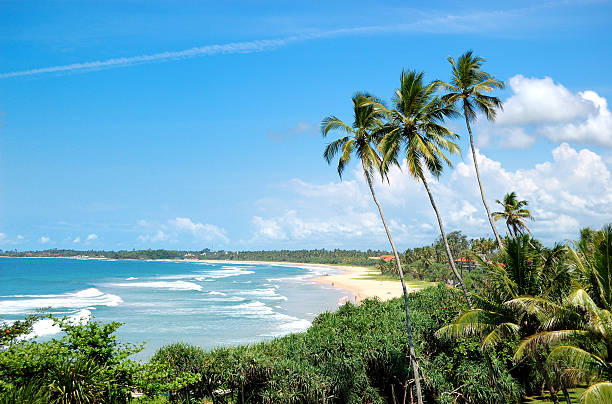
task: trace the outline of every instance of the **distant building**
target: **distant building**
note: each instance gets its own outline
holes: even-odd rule
[[[395,256],[393,255],[382,255],[378,258],[385,262],[389,262],[395,259]]]

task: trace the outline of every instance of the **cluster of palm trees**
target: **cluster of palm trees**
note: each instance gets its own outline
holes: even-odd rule
[[[556,246],[550,249],[544,248],[527,233],[508,238],[497,260],[502,263],[482,262],[486,269],[486,288],[476,296],[478,308],[464,312],[451,324],[437,331],[437,337],[452,338],[483,334],[482,349],[486,351],[512,340],[520,340],[514,350],[515,367],[523,367],[522,374],[536,374],[542,377],[535,388],[547,388],[554,402],[558,403],[558,392],[562,393],[567,403],[572,404],[567,388],[579,383],[590,384],[582,396],[582,403],[612,403],[612,305],[612,225],[605,225],[602,230],[582,229],[579,242]]]
[[[493,120],[502,103],[499,98],[488,95],[492,90],[504,87],[504,83],[481,69],[484,59],[468,51],[455,60],[451,57],[447,58],[451,66],[451,78],[448,83],[438,80],[426,84],[423,72],[408,70],[402,72],[399,85],[392,98],[391,107],[387,107],[381,100],[367,93],[359,92],[352,97],[354,118],[350,125],[333,115],[323,119],[321,126],[323,137],[333,131],[342,133],[342,137],[328,144],[324,152],[324,159],[330,164],[338,155],[337,171],[340,177],[352,158],[356,157],[361,164],[365,178],[379,212],[385,231],[393,252],[403,288],[406,307],[406,322],[411,361],[413,369],[417,402],[422,404],[419,370],[414,351],[406,286],[399,256],[381,206],[376,196],[373,184],[375,178],[388,179],[389,170],[394,166],[400,166],[400,160],[404,157],[410,175],[423,184],[437,218],[449,265],[471,310],[473,305],[462,278],[456,268],[446,235],[442,219],[427,179],[428,175],[438,178],[446,166],[452,167],[450,156],[461,152],[456,142],[459,136],[444,125],[445,119],[463,115],[469,135],[472,154],[483,204],[498,245],[502,245],[487,204],[479,172],[470,123],[477,119],[477,112],[481,112],[487,119]]]

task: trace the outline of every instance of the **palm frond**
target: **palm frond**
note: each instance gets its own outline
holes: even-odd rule
[[[330,132],[328,131],[336,130],[340,130],[345,132],[348,134],[353,134],[355,130],[338,118],[334,116],[330,116],[323,119],[321,125],[321,131],[324,137]]]
[[[578,347],[570,345],[561,345],[552,349],[547,358],[547,362],[553,364],[558,368],[573,368],[577,374],[579,379],[587,380],[599,377],[607,366],[606,362],[599,357]]]
[[[580,336],[588,335],[588,331],[578,330],[558,330],[554,331],[546,331],[540,332],[525,338],[518,345],[515,351],[514,358],[516,360],[521,360],[527,355],[534,352],[538,348],[543,347],[547,347],[553,344],[559,343],[570,340],[573,338]]]
[[[603,404],[612,402],[612,382],[601,382],[589,386],[582,395],[580,399],[580,404]]]
[[[490,333],[483,339],[482,346],[485,351],[503,341],[506,341],[509,336],[518,336],[520,331],[520,326],[514,323],[510,322],[505,322],[500,324]]]

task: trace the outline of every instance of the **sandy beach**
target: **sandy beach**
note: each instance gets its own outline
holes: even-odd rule
[[[335,265],[283,262],[255,261],[239,261],[199,260],[212,263],[225,262],[239,264],[272,264],[290,266],[307,267],[330,268],[342,270],[344,273],[336,275],[328,275],[311,279],[314,281],[323,284],[329,285],[335,288],[350,292],[353,296],[353,301],[358,304],[365,299],[377,297],[381,300],[389,300],[389,299],[402,296],[402,289],[400,281],[367,279],[368,274],[369,275],[376,270],[374,268],[351,266]],[[409,293],[420,290],[420,288],[407,286]]]

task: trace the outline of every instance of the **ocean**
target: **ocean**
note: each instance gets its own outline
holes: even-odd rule
[[[91,318],[103,322],[117,321],[125,323],[117,332],[119,341],[138,344],[146,341],[145,350],[135,355],[135,359],[147,359],[162,345],[180,341],[208,348],[251,343],[305,330],[318,313],[335,310],[351,293],[311,281],[314,277],[337,273],[337,269],[304,265],[299,267],[276,264],[245,264],[172,261],[85,260],[53,258],[0,258],[0,320],[11,322],[23,318],[41,308],[47,308],[47,313],[60,317],[69,316],[75,321],[87,321]],[[50,338],[60,331],[46,318],[36,323],[32,334],[43,340]]]

